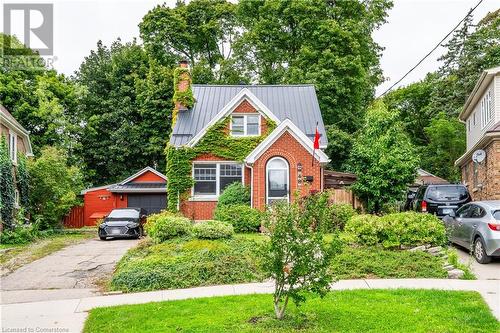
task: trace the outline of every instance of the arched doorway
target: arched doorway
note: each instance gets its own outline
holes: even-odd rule
[[[273,157],[267,162],[266,169],[266,205],[270,205],[275,201],[284,200],[289,201],[290,194],[289,177],[289,164],[284,158],[280,157]]]

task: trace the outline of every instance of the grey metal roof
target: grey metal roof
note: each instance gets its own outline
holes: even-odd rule
[[[166,182],[132,182],[124,184],[117,184],[109,186],[109,191],[119,193],[136,192],[161,193],[166,192]]]
[[[310,85],[192,85],[193,92],[196,102],[193,108],[188,110],[179,112],[177,120],[171,136],[170,143],[175,146],[185,145],[208,124],[227,103],[245,87],[249,90],[281,121],[288,118],[310,138],[313,140],[317,121],[321,137],[320,142],[322,146],[327,144],[326,134],[314,86]]]

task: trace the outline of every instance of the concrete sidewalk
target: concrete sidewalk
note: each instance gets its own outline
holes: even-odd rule
[[[81,332],[87,315],[87,311],[97,307],[132,304],[205,297],[248,294],[264,294],[273,292],[273,283],[269,282],[232,285],[225,285],[184,289],[125,294],[105,296],[87,297],[72,299],[28,303],[6,304],[1,305],[0,309],[2,329],[11,331],[23,329],[39,331],[76,332]],[[476,291],[480,293],[496,317],[500,321],[500,281],[482,281],[478,280],[472,281],[440,279],[382,279],[378,280],[343,280],[332,284],[332,290],[365,289],[393,289],[397,288],[420,289],[456,290]]]

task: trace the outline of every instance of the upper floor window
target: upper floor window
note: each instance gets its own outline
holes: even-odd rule
[[[194,183],[193,194],[195,196],[210,196],[215,197],[219,196],[228,185],[234,182],[243,182],[242,164],[222,162],[222,163],[208,162],[210,163],[193,163],[193,176],[195,184]]]
[[[492,103],[491,92],[489,89],[483,98],[482,98],[480,106],[481,118],[481,128],[483,128],[492,120],[493,116],[493,110]]]
[[[13,162],[17,162],[17,134],[14,132],[10,131],[9,134],[9,154],[10,158]]]
[[[231,124],[230,128],[232,136],[256,136],[260,135],[260,114],[254,114],[250,115],[231,115]]]

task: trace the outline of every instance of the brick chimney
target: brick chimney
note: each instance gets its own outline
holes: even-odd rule
[[[176,78],[177,90],[179,92],[178,96],[174,94],[175,104],[176,109],[180,111],[184,111],[188,109],[188,106],[183,104],[182,99],[178,97],[191,88],[190,86],[191,80],[190,75],[188,67],[189,62],[184,59],[179,62],[178,77]]]

